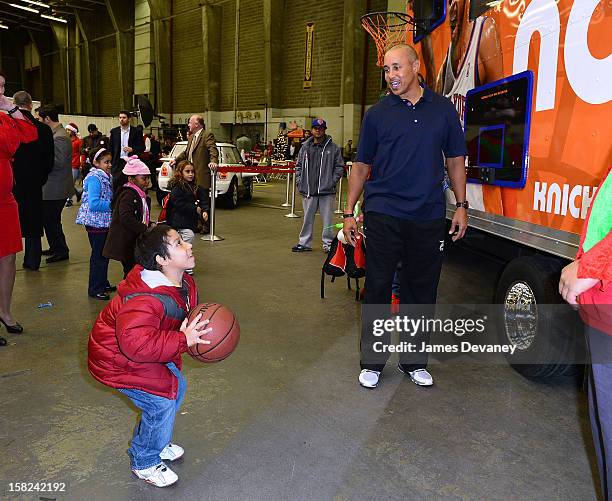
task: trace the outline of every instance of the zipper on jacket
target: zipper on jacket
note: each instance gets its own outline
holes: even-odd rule
[[[310,196],[309,182],[308,165],[308,153],[309,152],[305,151],[305,163],[306,171],[307,189],[307,198],[311,197]]]
[[[321,159],[319,173],[318,193],[319,195],[320,193],[321,179],[322,174],[322,170],[323,156],[326,148],[328,144],[331,139],[331,136],[326,142],[323,148],[321,155]],[[332,177],[333,179],[333,174]]]

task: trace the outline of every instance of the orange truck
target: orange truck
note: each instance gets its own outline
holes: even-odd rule
[[[606,0],[411,0],[402,11],[411,17],[406,25],[405,39],[419,52],[422,77],[428,85],[449,98],[455,105],[464,125],[468,150],[467,161],[469,214],[472,239],[494,249],[494,253],[506,263],[496,287],[495,301],[510,311],[517,308],[529,309],[539,322],[549,322],[550,339],[543,339],[542,330],[518,333],[501,328],[509,340],[525,351],[534,351],[559,341],[554,339],[554,318],[543,319],[547,313],[536,306],[561,302],[557,287],[560,269],[576,255],[580,235],[589,205],[602,178],[612,162],[612,2]],[[562,374],[572,370],[571,365],[547,358],[540,364],[518,364],[514,367],[527,376],[540,377]],[[407,18],[386,13],[377,43],[379,52],[386,37],[388,47],[399,34]],[[454,212],[454,197],[448,189],[449,215]]]

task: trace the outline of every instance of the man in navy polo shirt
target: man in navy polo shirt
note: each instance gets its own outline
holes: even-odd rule
[[[365,186],[365,232],[367,248],[367,260],[364,304],[386,304],[390,302],[392,282],[397,263],[402,262],[400,299],[402,304],[435,304],[442,262],[445,234],[444,161],[458,205],[450,229],[454,242],[463,237],[467,227],[466,175],[464,164],[466,149],[464,136],[457,113],[451,102],[418,82],[419,60],[414,48],[402,44],[388,50],[384,59],[385,78],[391,93],[372,107],[364,116],[357,155],[350,176],[343,230],[347,240],[354,246],[357,225],[353,215],[354,207]],[[362,322],[360,385],[375,389],[389,354],[375,352],[374,342],[388,341],[389,337],[374,337],[370,320]],[[427,353],[402,353],[398,369],[409,377],[416,385],[431,387],[433,380],[427,369]],[[419,346],[430,338],[426,333],[420,332],[409,340]]]

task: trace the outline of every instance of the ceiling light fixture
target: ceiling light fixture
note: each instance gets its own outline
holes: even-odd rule
[[[9,27],[5,25],[0,23],[0,29],[7,29],[8,31]]]
[[[46,4],[37,1],[31,0],[21,0],[24,2],[29,4],[34,5],[45,8],[50,8],[50,6]]]
[[[69,22],[65,19],[48,15],[44,14],[41,14],[41,17],[47,19],[52,20],[58,22],[65,23]]]
[[[38,10],[28,7],[21,5],[10,3],[8,5],[12,6],[12,7],[27,11],[38,14],[39,12]]]

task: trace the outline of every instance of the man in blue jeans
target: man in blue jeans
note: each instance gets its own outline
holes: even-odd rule
[[[199,337],[211,330],[204,328],[208,321],[200,322],[201,314],[188,324],[186,317],[191,308],[199,303],[194,280],[184,272],[196,266],[190,244],[183,241],[175,230],[165,225],[157,225],[140,235],[136,243],[136,265],[118,287],[118,294],[99,315],[90,334],[88,352],[88,367],[93,377],[101,383],[114,388],[129,397],[142,412],[141,418],[134,432],[129,450],[132,472],[139,478],[158,487],[165,487],[177,482],[178,476],[163,462],[176,460],[184,454],[183,448],[171,442],[176,415],[184,398],[186,382],[181,372],[181,356],[191,345],[211,343]]]
[[[462,238],[467,228],[466,176],[464,164],[466,149],[464,136],[455,108],[449,100],[436,94],[418,81],[419,59],[413,48],[402,44],[388,50],[384,59],[384,73],[391,93],[369,109],[364,116],[357,155],[350,176],[343,231],[348,242],[354,245],[358,228],[352,212],[365,186],[365,207],[364,226],[367,245],[367,259],[364,304],[369,305],[389,304],[392,281],[398,262],[403,262],[400,277],[400,304],[435,305],[442,262],[445,236],[445,199],[443,191],[445,161],[457,202],[457,209],[451,224],[454,241]],[[374,336],[371,322],[364,317],[362,321],[360,386],[375,389],[389,354],[375,354],[375,342],[388,342],[388,336],[382,339]],[[427,368],[428,354],[418,352],[402,355],[398,369],[419,386],[432,386],[433,379]],[[429,340],[427,333],[418,332],[412,340],[418,346]]]

